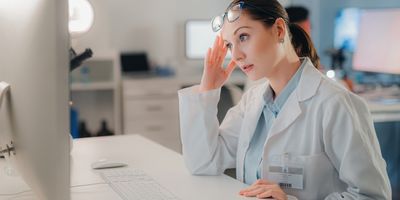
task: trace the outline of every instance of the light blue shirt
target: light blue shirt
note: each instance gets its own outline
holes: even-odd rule
[[[244,182],[249,185],[254,183],[258,179],[260,179],[261,175],[261,169],[262,155],[266,139],[272,125],[277,116],[292,92],[294,91],[298,84],[305,64],[305,60],[301,59],[302,64],[282,91],[280,95],[273,99],[274,92],[271,87],[268,87],[263,96],[265,105],[264,106],[254,134],[252,138],[248,149],[245,157],[244,168]]]

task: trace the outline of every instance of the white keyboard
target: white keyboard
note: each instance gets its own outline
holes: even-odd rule
[[[142,171],[137,169],[127,168],[120,168],[114,169],[101,170],[100,175],[120,197],[124,200],[177,200],[179,199],[158,183],[152,178],[146,174]]]

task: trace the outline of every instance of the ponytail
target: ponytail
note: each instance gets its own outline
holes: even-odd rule
[[[290,22],[289,27],[291,35],[291,41],[294,48],[296,52],[299,57],[309,57],[314,66],[318,69],[320,68],[320,60],[312,41],[310,37],[301,27],[296,24]]]

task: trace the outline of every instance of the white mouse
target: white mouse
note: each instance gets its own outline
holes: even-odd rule
[[[127,166],[127,164],[119,162],[113,161],[111,161],[107,159],[103,159],[96,161],[91,164],[92,169],[100,169],[111,168],[122,167]]]

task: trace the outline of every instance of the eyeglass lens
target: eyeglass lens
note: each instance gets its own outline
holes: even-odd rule
[[[228,22],[233,22],[239,18],[241,13],[241,9],[242,11],[240,4],[236,4],[238,5],[235,5],[228,10],[227,14],[227,18]]]
[[[228,9],[227,13],[226,13],[222,16],[216,16],[212,21],[212,28],[215,33],[221,29],[224,22],[225,15],[227,17],[227,21],[231,23],[232,22],[236,21],[240,16],[241,12],[241,8],[240,4],[237,4]]]
[[[221,16],[217,16],[213,19],[212,24],[212,28],[214,32],[215,32],[219,31],[222,27],[223,21],[223,17]]]

